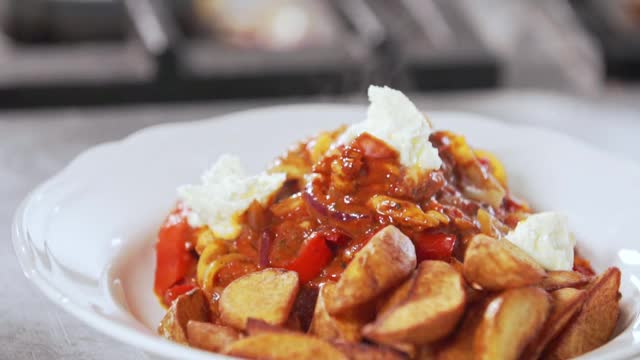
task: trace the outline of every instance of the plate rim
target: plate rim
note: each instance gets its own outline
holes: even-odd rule
[[[51,301],[81,321],[102,333],[126,345],[135,347],[145,352],[166,357],[201,359],[211,359],[217,357],[223,359],[232,359],[226,355],[213,353],[185,346],[162,338],[156,335],[144,333],[103,317],[81,306],[76,305],[62,292],[49,283],[27,259],[29,255],[27,226],[25,217],[29,209],[40,196],[62,179],[85,157],[90,157],[99,152],[107,151],[111,152],[143,136],[150,136],[155,132],[165,132],[175,128],[195,127],[206,123],[228,121],[233,118],[275,111],[327,110],[336,111],[365,111],[366,105],[359,104],[329,103],[301,103],[296,104],[268,106],[251,108],[202,119],[158,124],[141,128],[120,139],[97,144],[83,150],[58,171],[43,181],[27,194],[15,210],[12,226],[12,242],[14,251],[23,274],[34,285]],[[434,110],[429,112],[435,118],[442,115],[475,118],[484,123],[490,123],[496,126],[516,128],[522,131],[534,131],[538,133],[551,134],[593,153],[597,153],[635,172],[640,176],[640,164],[630,159],[598,147],[584,140],[553,129],[527,124],[508,122],[491,116],[465,111]],[[606,353],[619,358],[640,354],[640,342],[626,347],[620,351]],[[634,322],[640,319],[640,314],[634,314]],[[619,336],[622,336],[630,330],[626,328]]]

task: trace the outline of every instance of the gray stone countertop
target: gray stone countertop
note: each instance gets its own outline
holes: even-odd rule
[[[202,119],[238,110],[276,104],[310,102],[365,103],[362,96],[347,96],[336,98],[293,98],[273,100],[220,102],[129,106],[125,107],[78,108],[10,111],[0,112],[0,295],[0,359],[147,359],[141,351],[119,343],[89,327],[47,300],[23,275],[16,260],[11,243],[10,228],[14,210],[31,189],[58,171],[74,157],[84,150],[98,143],[119,139],[137,130],[154,124]],[[554,93],[526,91],[500,91],[410,96],[423,109],[445,109],[469,111],[489,115],[507,122],[532,124],[552,128],[580,138],[606,151],[640,162],[640,89],[610,89],[596,97],[576,97]]]

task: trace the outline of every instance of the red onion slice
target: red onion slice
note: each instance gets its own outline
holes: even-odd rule
[[[260,240],[259,253],[259,266],[262,268],[268,267],[270,264],[269,258],[271,246],[273,242],[273,234],[268,231],[264,231],[261,236]]]
[[[319,200],[314,191],[314,181],[310,181],[302,195],[309,207],[322,216],[326,217],[330,217],[336,220],[345,222],[350,221],[356,221],[366,219],[369,217],[367,214],[351,213],[337,210],[331,205],[324,204],[321,200]]]

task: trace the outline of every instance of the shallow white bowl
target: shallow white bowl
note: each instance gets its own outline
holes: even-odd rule
[[[14,248],[26,276],[53,301],[89,325],[123,342],[140,348],[151,354],[168,358],[210,359],[224,357],[172,343],[155,335],[155,327],[164,312],[152,292],[154,265],[154,242],[158,227],[174,203],[176,186],[196,181],[201,173],[222,153],[238,154],[251,171],[259,171],[291,144],[324,129],[331,129],[341,124],[359,121],[365,117],[365,107],[342,105],[296,105],[246,111],[204,121],[156,126],[138,132],[121,141],[97,146],[77,157],[67,168],[32,192],[17,210],[13,227]],[[570,137],[546,130],[505,124],[472,114],[449,112],[432,112],[431,117],[438,129],[449,129],[464,134],[473,146],[493,151],[505,162],[512,190],[527,199],[538,210],[558,210],[567,214],[581,250],[599,271],[614,265],[622,269],[622,314],[615,340],[581,358],[588,359],[623,359],[640,353],[640,245],[636,228],[640,211],[640,169],[636,164],[608,155]]]

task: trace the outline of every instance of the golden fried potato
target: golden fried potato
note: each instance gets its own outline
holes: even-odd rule
[[[576,271],[549,271],[546,278],[542,280],[540,286],[548,291],[552,291],[564,288],[573,288],[580,287],[589,283],[593,278]]]
[[[258,319],[250,318],[247,320],[245,332],[249,336],[254,336],[266,333],[296,333],[296,331],[277,325],[273,325]]]
[[[379,317],[395,307],[405,300],[408,296],[414,282],[414,277],[412,276],[395,289],[394,289],[382,299],[379,303],[377,313]]]
[[[459,327],[453,334],[453,336],[445,340],[436,349],[434,358],[440,360],[474,360],[474,354],[473,346],[475,334],[482,320],[488,301],[482,301],[468,307]]]
[[[299,289],[299,280],[296,272],[272,268],[268,268],[263,270],[245,275],[233,281],[225,288],[220,297],[219,303],[220,319],[223,323],[242,330],[246,327],[247,319],[252,318],[263,320],[269,324],[278,325],[284,324],[288,318]]]
[[[174,301],[162,320],[158,328],[158,334],[166,338],[183,344],[187,344],[187,323],[191,320],[209,322],[210,312],[209,303],[207,297],[203,291],[199,289],[194,289],[189,292],[180,296]]]
[[[467,303],[475,303],[476,301],[484,299],[486,297],[484,292],[480,289],[475,288],[465,281],[466,297]],[[453,257],[450,261],[450,265],[464,277],[463,263]]]
[[[411,359],[415,359],[419,353],[420,348],[417,346],[413,344],[405,343],[392,343],[390,342],[384,345],[400,353],[405,355],[406,358]]]
[[[534,287],[524,287],[526,288],[508,289],[493,299],[487,306],[480,324],[475,334],[473,348],[475,359],[485,359],[490,360],[494,359],[511,360],[518,359],[527,345],[538,333],[543,326],[549,314],[551,307],[550,297],[544,290]]]
[[[397,342],[414,344],[419,345],[435,341],[449,334],[455,327],[463,313],[466,300],[465,286],[461,275],[448,263],[441,261],[422,261],[411,280],[412,284],[406,298],[397,305],[381,315],[373,323],[366,325],[363,329],[363,335],[367,338],[379,343]]]
[[[411,240],[392,224],[377,232],[368,242],[354,257],[344,271],[332,292],[325,299],[325,305],[329,313],[335,315],[357,306],[373,300],[387,290],[397,285],[407,278],[416,265],[416,255],[414,246]]]
[[[596,278],[586,290],[586,297],[580,311],[559,336],[549,346],[545,351],[545,358],[554,359],[566,359],[578,356],[601,346],[609,340],[616,326],[620,312],[619,305],[619,291],[621,276],[619,268],[609,268],[606,272]]]
[[[321,289],[318,296],[309,332],[326,340],[336,340],[340,339],[349,342],[357,342],[361,340],[361,329],[372,317],[374,311],[367,311],[367,306],[356,309],[349,310],[337,315],[332,315],[327,312],[325,305],[325,299],[329,293],[335,290],[335,283],[326,283]]]
[[[348,359],[348,357],[331,344],[319,338],[299,333],[265,333],[245,338],[234,342],[227,347],[224,351],[225,354],[251,359],[285,360],[296,359]]]
[[[541,282],[545,276],[545,270],[523,251],[513,244],[506,240],[498,240],[482,234],[473,237],[467,248],[463,265],[464,277],[471,283],[476,284],[487,290],[498,290],[535,285]]]
[[[338,341],[333,343],[333,345],[350,359],[353,360],[404,360],[406,357],[401,353],[390,348],[383,346],[371,345],[363,343],[353,343]]]
[[[548,343],[558,335],[581,308],[586,298],[586,291],[572,288],[562,288],[551,293],[553,304],[553,309],[540,333],[534,341],[528,345],[522,356],[523,359],[538,359]]]
[[[187,324],[187,337],[189,345],[198,348],[214,352],[218,352],[233,342],[241,338],[242,334],[236,330],[230,327],[214,324],[213,323],[190,320]]]

